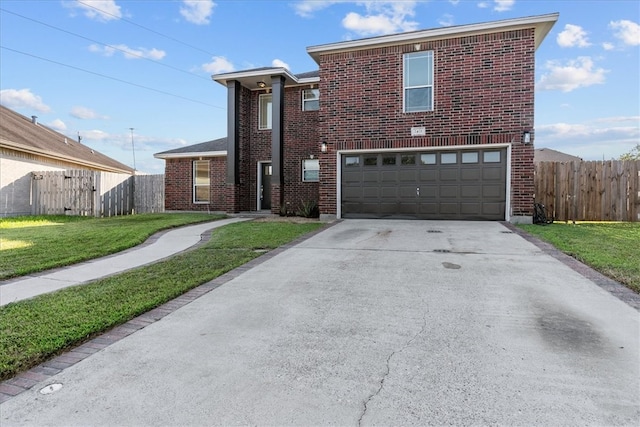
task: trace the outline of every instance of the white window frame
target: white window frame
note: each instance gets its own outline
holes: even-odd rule
[[[319,89],[304,89],[302,92],[302,111],[318,111],[320,106],[319,107],[320,96]],[[317,102],[317,108],[308,108],[308,104],[310,104],[313,102]],[[310,92],[316,96],[312,98],[306,98],[306,94]]]
[[[272,129],[272,116],[273,112],[272,107],[272,94],[259,94],[258,122],[258,126],[259,130],[268,130]]]
[[[302,182],[319,182],[319,159],[302,159]],[[311,172],[313,171],[317,171],[317,175],[316,178],[307,178],[306,172]],[[318,165],[311,168],[307,166],[307,164]]]
[[[193,189],[192,194],[193,195],[192,199],[194,204],[207,204],[211,202],[211,185],[210,160],[194,160],[192,165],[193,169],[193,174],[192,185]],[[207,176],[206,183],[198,183],[197,168],[197,164],[206,164]],[[197,187],[207,187],[208,191],[206,192],[207,196],[207,200],[197,200]]]
[[[421,51],[409,53],[403,55],[403,112],[408,113],[433,111],[435,94],[434,87],[434,51]],[[411,71],[410,67],[412,59],[421,58],[425,58],[425,57],[430,59],[429,64],[430,68],[424,71],[427,75],[424,83],[414,85],[410,85],[408,76]],[[408,93],[412,90],[416,90],[417,89],[430,89],[431,93],[430,100],[430,105],[426,105],[408,108],[407,101]],[[413,72],[421,72],[419,71],[413,70]]]

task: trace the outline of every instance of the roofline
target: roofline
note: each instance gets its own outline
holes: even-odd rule
[[[62,155],[46,150],[36,149],[11,141],[4,139],[0,139],[0,146],[19,151],[48,157],[52,159],[59,160],[69,163],[75,163],[79,165],[86,166],[101,170],[107,172],[125,173],[130,175],[135,173],[134,168],[127,169],[123,169],[106,165],[100,163],[87,161],[72,157]]]
[[[307,47],[308,54],[318,63],[321,54],[365,49],[420,41],[458,37],[464,35],[475,35],[497,30],[502,31],[534,26],[536,28],[535,47],[537,49],[558,19],[559,13],[550,14],[473,24],[438,28],[369,38],[350,41],[346,41]]]
[[[226,87],[229,80],[237,80],[249,78],[269,77],[274,76],[281,75],[285,76],[286,81],[291,81],[295,84],[284,85],[287,86],[291,86],[315,83],[320,81],[319,77],[313,77],[299,78],[284,67],[276,67],[272,68],[249,70],[211,75],[212,80]],[[270,87],[271,82],[264,82]],[[254,90],[260,90],[263,88],[251,89]]]
[[[227,150],[223,151],[219,151],[197,152],[173,153],[160,153],[154,154],[154,158],[163,159],[183,158],[204,157],[223,157],[227,156]]]

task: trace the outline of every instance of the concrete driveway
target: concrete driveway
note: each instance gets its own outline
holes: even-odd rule
[[[640,313],[496,222],[463,222],[348,220],[340,223],[257,266],[145,328],[121,340],[0,406],[0,425],[360,425],[638,425],[640,418]],[[63,387],[52,394],[40,394],[39,389],[55,382]]]

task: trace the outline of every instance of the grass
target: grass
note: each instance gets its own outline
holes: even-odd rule
[[[525,231],[546,241],[565,253],[586,264],[605,275],[627,286],[636,292],[640,294],[640,223],[585,222],[576,224],[556,223],[544,226],[536,225],[519,225]]]
[[[203,246],[161,262],[90,283],[0,307],[0,379],[7,379],[42,362],[66,349],[81,343],[101,332],[113,327],[162,304],[201,284],[205,283],[258,256],[265,250],[271,250],[320,227],[322,223],[260,222],[253,221],[232,224],[214,230],[211,239]]]
[[[142,243],[150,236],[158,231],[183,225],[220,219],[225,216],[219,215],[185,213],[183,214],[144,214],[103,218],[98,218],[75,216],[37,216],[0,218],[0,280],[69,265],[83,261],[115,253]]]

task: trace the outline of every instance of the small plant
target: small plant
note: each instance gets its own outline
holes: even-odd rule
[[[297,210],[297,215],[302,217],[309,218],[319,218],[319,209],[318,205],[316,201],[310,200],[312,201],[301,201],[301,205],[298,211]]]

